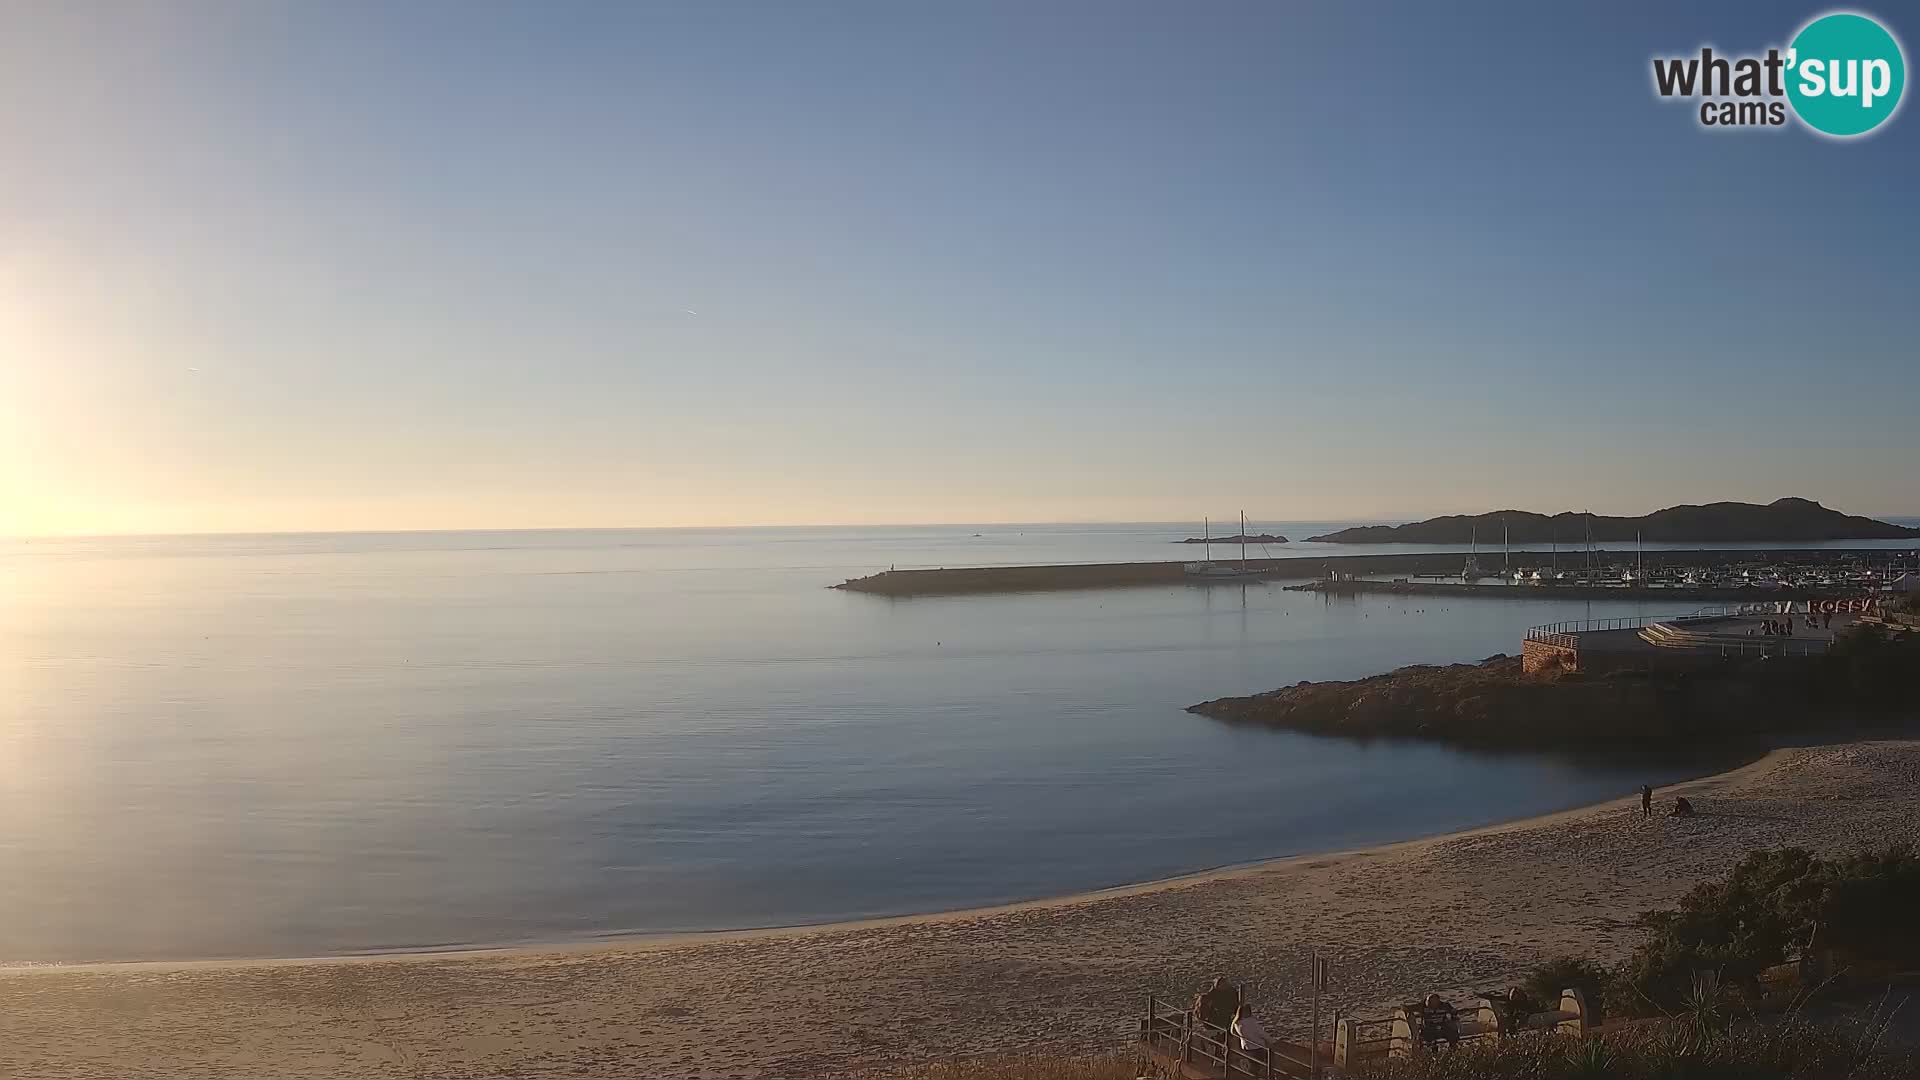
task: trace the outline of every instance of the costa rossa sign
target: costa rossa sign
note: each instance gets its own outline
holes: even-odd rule
[[[1869,595],[1860,597],[1819,600],[1787,600],[1743,603],[1735,607],[1734,614],[1741,615],[1828,614],[1866,614],[1878,610],[1878,597]]]

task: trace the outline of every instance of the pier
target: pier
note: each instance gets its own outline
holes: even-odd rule
[[[1214,585],[1246,583],[1247,577],[1210,578],[1190,574],[1184,569],[1191,560],[1178,561],[894,569],[843,582],[832,588],[895,596],[1059,590],[1178,584]],[[1245,560],[1245,566],[1260,578],[1280,580],[1308,580],[1335,569],[1342,573],[1440,573],[1458,569],[1467,555],[1463,553],[1424,554],[1325,555]],[[1220,566],[1240,566],[1239,560],[1220,560]]]
[[[1626,587],[1599,585],[1503,585],[1492,575],[1482,585],[1456,581],[1373,580],[1369,578],[1457,575],[1473,553],[1465,550],[1439,553],[1307,554],[1245,561],[1255,576],[1210,579],[1186,573],[1184,561],[1062,564],[891,569],[831,586],[837,589],[894,597],[1042,591],[1178,585],[1216,587],[1260,580],[1311,582],[1301,588],[1336,593],[1366,592],[1504,596],[1512,598],[1714,600],[1804,599],[1816,593],[1801,590],[1709,587]],[[1648,570],[1718,563],[1767,563],[1810,566],[1863,558],[1880,560],[1889,554],[1883,549],[1788,548],[1784,549],[1708,549],[1592,552],[1595,566],[1639,560]],[[1511,565],[1548,566],[1556,552],[1516,549],[1504,556]],[[1569,554],[1561,550],[1556,556],[1572,565]]]

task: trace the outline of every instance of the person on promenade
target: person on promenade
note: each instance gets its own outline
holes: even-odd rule
[[[1649,785],[1643,785],[1641,789],[1641,799],[1643,814],[1643,818],[1652,818],[1653,800],[1654,789]]]
[[[1191,1011],[1197,1019],[1220,1028],[1228,1028],[1241,1004],[1239,991],[1222,975],[1216,977],[1208,989],[1195,997]]]
[[[1231,1031],[1242,1051],[1255,1058],[1264,1061],[1267,1053],[1268,1037],[1262,1025],[1253,1014],[1250,1004],[1242,1002],[1236,1008],[1231,1025]]]

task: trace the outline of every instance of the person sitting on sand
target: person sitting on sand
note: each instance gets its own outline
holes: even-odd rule
[[[1197,1019],[1220,1028],[1229,1027],[1241,1003],[1239,991],[1221,975],[1215,978],[1208,989],[1195,997],[1191,1010]]]
[[[1678,797],[1668,816],[1675,817],[1691,817],[1695,812],[1690,800],[1684,797]]]
[[[1435,1047],[1443,1040],[1452,1048],[1458,1048],[1460,1035],[1457,1011],[1436,993],[1428,994],[1420,1010],[1420,1035],[1423,1045],[1429,1048]]]
[[[1250,1004],[1243,1002],[1236,1008],[1231,1025],[1231,1032],[1238,1041],[1239,1048],[1250,1055],[1263,1058],[1266,1051],[1268,1039],[1263,1027],[1253,1014]]]

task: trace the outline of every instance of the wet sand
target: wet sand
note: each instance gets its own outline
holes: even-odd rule
[[[306,960],[146,964],[0,970],[0,1076],[609,1075],[739,1076],[813,1074],[893,1061],[1020,1051],[1103,1049],[1124,1043],[1149,991],[1185,996],[1215,972],[1235,978],[1281,1031],[1304,1034],[1307,955],[1316,946],[1334,956],[1329,1007],[1364,1008],[1426,990],[1494,986],[1533,963],[1568,952],[1614,961],[1633,945],[1632,915],[1671,902],[1698,880],[1721,873],[1752,848],[1796,843],[1827,852],[1909,838],[1920,815],[1920,743],[1889,741],[1779,750],[1738,771],[1662,790],[1663,801],[1686,793],[1702,811],[1696,819],[1641,819],[1636,798],[1475,831],[1345,853],[1287,859],[1104,892],[991,909],[804,929],[621,940],[587,946]]]

